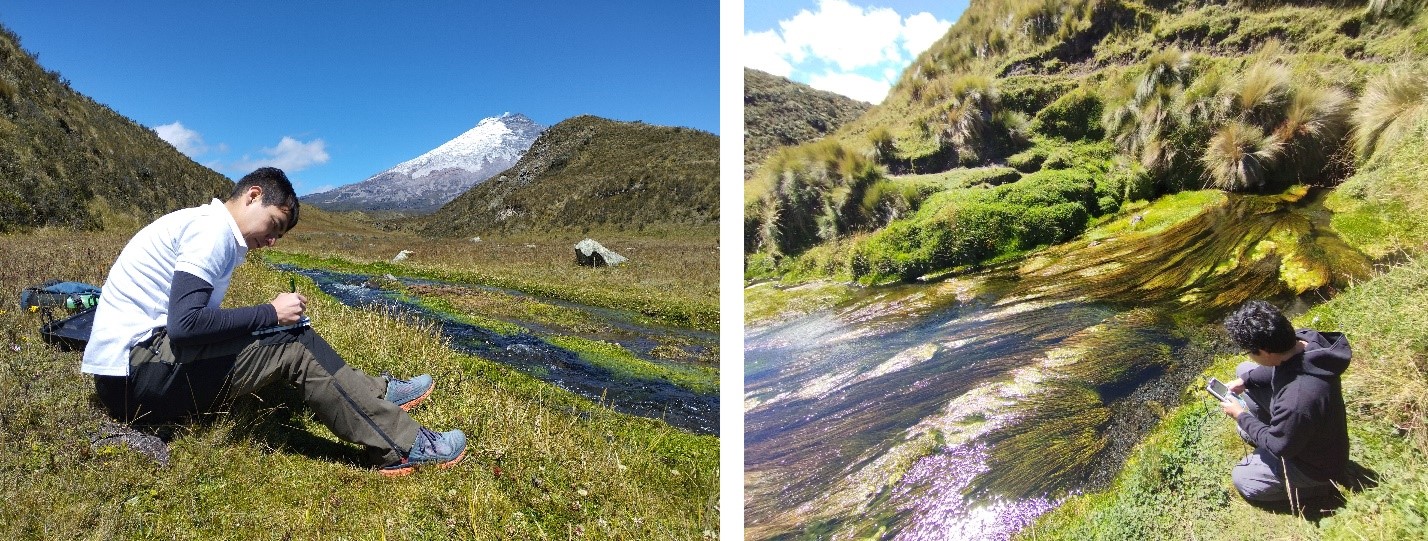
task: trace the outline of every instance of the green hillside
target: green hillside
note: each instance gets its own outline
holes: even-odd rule
[[[1415,10],[1403,3],[1319,2],[1141,2],[1093,0],[1054,2],[974,2],[954,27],[906,71],[885,101],[825,140],[777,152],[746,184],[746,247],[749,277],[781,275],[796,268],[872,282],[913,278],[936,270],[977,264],[1074,237],[1095,218],[1118,212],[1125,203],[1208,186],[1240,191],[1276,191],[1294,183],[1335,185],[1375,148],[1377,138],[1394,136],[1393,113],[1359,113],[1371,84],[1418,63],[1427,48]],[[989,217],[994,226],[967,227],[972,217]],[[952,237],[937,232],[960,228],[968,233]],[[1404,97],[1390,90],[1385,101]]]
[[[1428,437],[1428,378],[1425,373],[1423,254],[1428,251],[1427,191],[1420,159],[1428,139],[1428,18],[1422,1],[1277,1],[975,0],[954,27],[907,69],[886,100],[824,140],[782,150],[763,162],[745,186],[745,278],[796,283],[820,278],[873,284],[916,281],[1005,262],[1077,238],[1091,228],[1131,223],[1164,196],[1205,188],[1272,195],[1300,185],[1327,188],[1333,233],[1377,261],[1375,276],[1341,291],[1331,285],[1328,272],[1293,276],[1309,301],[1326,300],[1295,323],[1345,332],[1355,339],[1355,364],[1345,378],[1354,460],[1372,471],[1372,487],[1347,493],[1348,502],[1335,513],[1272,513],[1244,504],[1229,485],[1228,470],[1244,451],[1218,409],[1207,406],[1197,386],[1186,390],[1179,406],[1160,412],[1160,425],[1139,445],[1108,490],[1073,496],[1021,536],[1030,539],[1187,539],[1191,538],[1420,539],[1428,517]],[[1224,354],[1206,374],[1223,377],[1239,358]]]
[[[200,204],[230,191],[232,181],[193,161],[159,138],[153,131],[74,91],[59,73],[45,70],[21,46],[18,36],[0,26],[0,232],[50,226],[90,229],[142,223],[175,209]]]
[[[867,111],[871,105],[835,93],[813,89],[809,86],[757,70],[744,68],[744,138],[745,180],[749,178],[759,164],[778,148],[805,143],[828,135]]]
[[[563,229],[638,230],[651,225],[707,226],[718,223],[718,136],[689,128],[653,126],[639,122],[619,122],[591,116],[579,116],[556,124],[545,131],[515,166],[463,194],[423,221],[422,231],[439,235],[475,235]]]

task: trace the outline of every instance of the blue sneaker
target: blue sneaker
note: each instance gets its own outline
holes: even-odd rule
[[[409,411],[422,402],[431,394],[434,388],[433,378],[429,375],[425,374],[414,377],[409,380],[396,379],[385,373],[381,376],[387,380],[386,400],[395,404],[405,411]]]
[[[390,477],[404,476],[414,471],[417,467],[435,465],[439,468],[447,468],[463,460],[466,450],[466,437],[460,429],[440,433],[421,427],[412,448],[400,462],[383,467],[380,472],[383,476]]]

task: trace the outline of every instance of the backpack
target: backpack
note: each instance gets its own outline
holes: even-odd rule
[[[20,294],[21,309],[34,313],[39,313],[43,322],[40,329],[41,336],[48,343],[55,344],[63,350],[82,350],[88,339],[92,328],[95,309],[102,289],[88,283],[54,280],[50,280],[40,285],[26,288]]]

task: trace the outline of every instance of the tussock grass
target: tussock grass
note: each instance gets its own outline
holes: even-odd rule
[[[357,448],[339,442],[285,393],[267,393],[240,402],[235,411],[210,423],[178,427],[171,445],[172,466],[158,470],[147,458],[123,449],[90,450],[87,440],[104,416],[89,403],[93,384],[78,372],[79,355],[38,344],[37,317],[0,308],[0,328],[6,333],[0,359],[0,444],[14,452],[0,453],[0,496],[10,503],[0,513],[0,531],[17,538],[219,538],[231,539],[422,538],[542,539],[555,537],[697,539],[717,534],[718,439],[683,433],[656,421],[621,415],[494,363],[453,352],[427,327],[397,321],[378,313],[347,308],[320,294],[310,283],[298,286],[308,295],[316,329],[353,365],[372,373],[386,369],[398,374],[432,373],[439,384],[433,398],[414,413],[418,422],[441,429],[462,428],[471,439],[467,459],[458,466],[390,481],[359,465]],[[0,286],[12,294],[46,276],[102,283],[103,273],[127,238],[126,234],[41,231],[31,235],[0,235]],[[263,302],[287,288],[287,276],[252,262],[239,268],[228,296],[231,305]]]
[[[1353,114],[1355,125],[1353,136],[1355,148],[1360,158],[1366,160],[1372,157],[1378,148],[1390,145],[1402,137],[1407,130],[1414,126],[1425,110],[1424,104],[1428,97],[1428,78],[1423,73],[1405,68],[1398,68],[1370,81],[1359,100]]]
[[[1259,188],[1267,184],[1270,171],[1282,155],[1283,142],[1276,137],[1265,135],[1259,128],[1240,122],[1233,122],[1222,127],[1209,142],[1202,160],[1214,187],[1230,191],[1245,191]]]
[[[1234,117],[1263,128],[1279,125],[1292,94],[1289,69],[1280,63],[1262,60],[1252,65],[1240,76],[1235,79],[1223,96],[1225,102],[1224,111],[1227,116]]]

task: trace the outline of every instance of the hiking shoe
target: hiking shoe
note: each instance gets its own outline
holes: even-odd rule
[[[387,381],[386,400],[398,405],[405,411],[409,411],[422,402],[429,396],[434,388],[433,378],[429,375],[425,374],[414,377],[409,380],[396,379],[387,374],[382,375]]]
[[[418,467],[432,465],[444,468],[450,467],[463,459],[466,451],[466,437],[460,429],[440,433],[421,427],[411,450],[400,462],[383,467],[380,472],[383,476],[397,477],[409,474]]]

